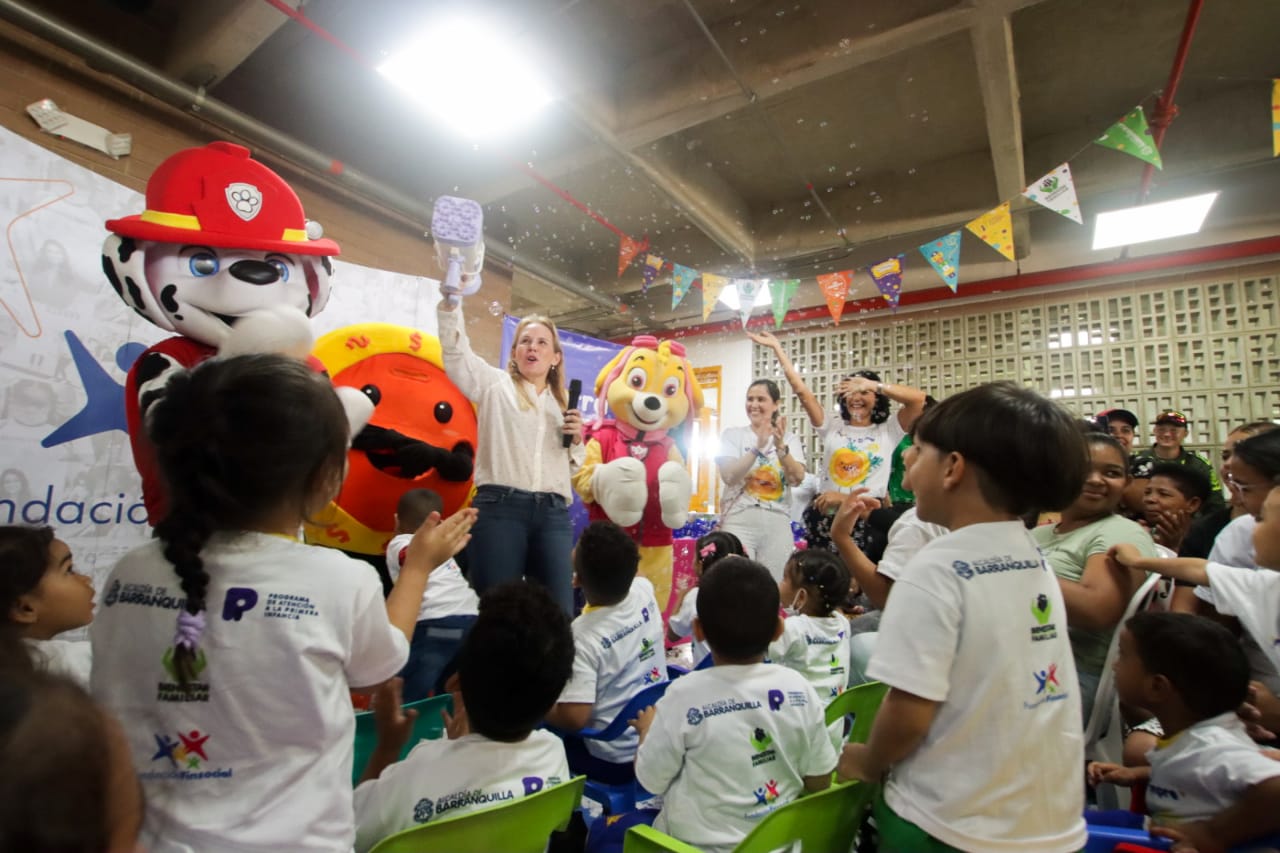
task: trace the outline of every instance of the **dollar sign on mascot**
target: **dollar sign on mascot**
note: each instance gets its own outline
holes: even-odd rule
[[[586,459],[573,478],[574,487],[587,507],[590,519],[608,519],[626,529],[640,548],[640,574],[653,583],[659,604],[666,609],[671,589],[673,530],[685,525],[693,485],[675,436],[694,420],[703,404],[703,394],[682,344],[639,335],[600,371],[595,384],[596,399],[607,402],[607,412],[586,428]]]
[[[126,413],[135,464],[143,480],[143,499],[152,525],[162,518],[167,507],[161,479],[144,426],[145,412],[177,370],[187,369],[217,354],[275,352],[306,359],[313,341],[309,318],[323,309],[330,293],[332,273],[330,258],[339,254],[339,245],[322,237],[318,224],[306,220],[299,197],[279,175],[251,158],[247,148],[227,142],[215,142],[203,147],[182,150],[167,158],[148,179],[144,213],[107,221],[102,257],[104,273],[118,296],[141,317],[175,335],[147,349],[131,368],[126,381]],[[341,395],[354,431],[364,425],[373,406],[357,389]]]

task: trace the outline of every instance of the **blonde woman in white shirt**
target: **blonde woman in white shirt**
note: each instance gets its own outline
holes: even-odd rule
[[[585,458],[580,412],[566,407],[563,354],[555,325],[543,316],[528,316],[518,324],[505,370],[490,365],[471,350],[460,309],[448,296],[437,305],[438,329],[447,376],[477,406],[478,443],[474,482],[477,488],[472,504],[480,512],[466,556],[470,581],[479,595],[497,584],[524,577],[544,585],[566,613],[572,613],[571,559],[572,529],[568,508],[572,498],[570,470]]]

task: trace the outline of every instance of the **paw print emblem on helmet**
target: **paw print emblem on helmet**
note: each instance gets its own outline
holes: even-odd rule
[[[250,184],[239,182],[230,184],[226,188],[226,199],[233,212],[244,221],[250,221],[260,212],[262,203],[262,194],[258,188]]]

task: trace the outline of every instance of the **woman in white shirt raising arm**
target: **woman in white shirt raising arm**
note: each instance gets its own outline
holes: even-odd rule
[[[572,613],[571,561],[572,529],[568,508],[572,498],[570,472],[585,457],[580,412],[567,408],[562,350],[554,323],[542,316],[526,316],[517,327],[505,371],[491,365],[471,351],[460,309],[447,296],[437,306],[438,329],[447,376],[477,406],[478,442],[473,505],[479,512],[466,558],[471,583],[479,595],[497,584],[524,577],[543,584],[568,615]]]

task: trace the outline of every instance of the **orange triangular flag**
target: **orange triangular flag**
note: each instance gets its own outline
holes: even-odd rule
[[[647,236],[639,241],[626,236],[622,236],[620,244],[618,268],[618,278],[624,273],[627,267],[640,252],[647,250],[649,243]]]
[[[817,276],[817,280],[824,294],[828,308],[835,323],[839,324],[846,299],[852,283],[853,270],[848,270]]]

